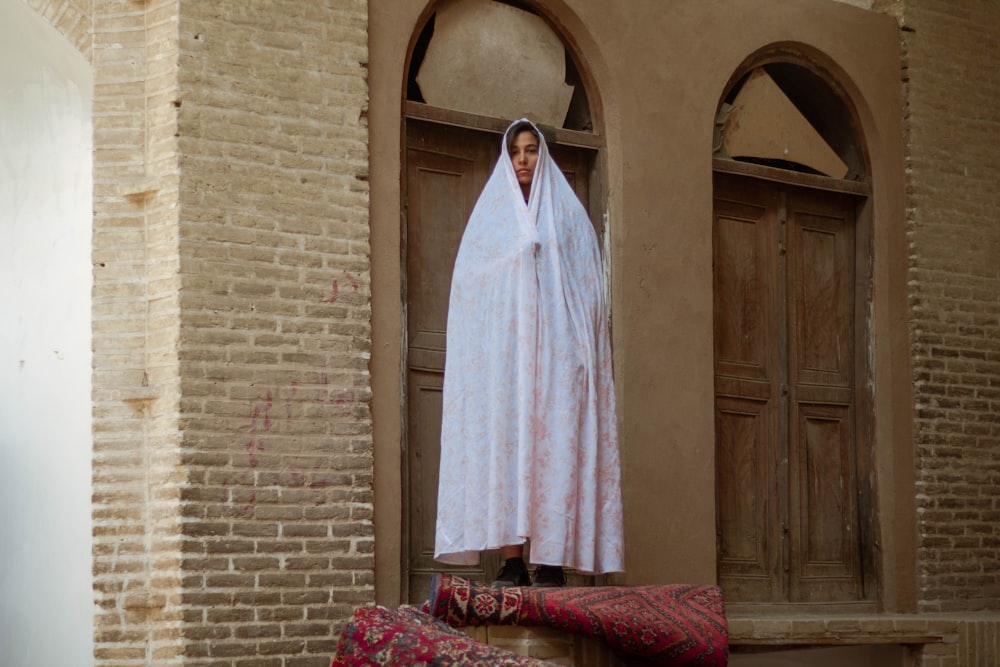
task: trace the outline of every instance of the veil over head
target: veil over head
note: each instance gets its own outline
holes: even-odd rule
[[[560,565],[594,573],[623,570],[622,517],[614,387],[600,253],[594,229],[581,203],[549,153],[544,137],[537,131],[540,152],[526,203],[507,150],[508,136],[517,121],[504,134],[499,159],[472,212],[457,255],[449,302],[435,557],[448,564],[475,565],[480,551],[530,541],[530,561],[536,564]]]

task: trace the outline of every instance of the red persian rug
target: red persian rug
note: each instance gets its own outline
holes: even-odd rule
[[[544,667],[546,663],[533,658],[519,656],[480,642],[413,607],[402,607],[392,610],[382,607],[364,607],[357,610],[343,631],[331,667],[368,667],[392,665],[414,666],[461,667],[495,665],[501,667]]]
[[[428,609],[432,615],[455,627],[493,624],[552,627],[577,635],[603,640],[613,651],[639,664],[682,666],[725,666],[728,662],[728,631],[722,594],[717,586],[670,585],[626,587],[603,586],[595,587],[535,588],[528,587],[495,588],[445,573],[432,579]]]

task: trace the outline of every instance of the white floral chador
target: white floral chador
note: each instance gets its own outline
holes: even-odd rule
[[[612,366],[598,242],[589,218],[558,166],[550,159],[544,139],[539,136],[539,156],[526,205],[507,150],[506,133],[498,162],[474,208],[460,246],[453,275],[448,315],[435,559],[448,564],[475,565],[480,551],[530,541],[530,561],[535,564],[560,565],[592,573],[623,571],[622,511]]]

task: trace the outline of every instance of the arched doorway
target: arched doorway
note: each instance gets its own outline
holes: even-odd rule
[[[0,518],[0,556],[5,565],[0,584],[5,593],[0,609],[0,665],[51,664],[70,654],[81,664],[93,664],[95,616],[92,503],[93,382],[92,289],[93,284],[92,241],[94,237],[94,70],[63,24],[49,21],[26,2],[0,5],[0,86],[4,91],[4,104],[0,112],[0,152],[4,157],[0,180],[0,257],[0,303],[4,303],[5,323],[0,336],[0,445],[5,464],[0,474],[0,498],[6,510]],[[42,627],[59,627],[60,640],[54,643]],[[57,16],[73,13],[63,6]]]
[[[875,549],[876,507],[871,469],[870,326],[871,285],[870,230],[863,210],[871,192],[864,146],[845,96],[838,93],[832,78],[794,49],[783,50],[750,61],[733,77],[719,106],[714,164],[713,269],[717,541],[718,579],[731,603],[869,603],[875,599]]]
[[[441,568],[433,559],[439,453],[441,394],[446,346],[445,333],[452,268],[466,220],[497,159],[502,132],[519,112],[491,91],[504,89],[503,62],[491,73],[491,58],[503,57],[489,52],[465,59],[476,72],[451,74],[475,82],[463,85],[458,95],[440,80],[456,81],[423,68],[431,57],[451,63],[461,54],[461,42],[448,42],[457,33],[478,31],[480,21],[496,35],[506,19],[523,29],[540,31],[542,41],[554,38],[555,54],[544,66],[564,64],[561,84],[570,87],[563,109],[544,119],[549,105],[524,98],[519,103],[539,111],[525,113],[543,127],[552,155],[589,211],[600,238],[604,198],[598,168],[603,139],[595,129],[593,95],[584,84],[580,59],[543,17],[529,8],[486,0],[464,0],[436,5],[413,40],[403,103],[402,218],[401,238],[405,344],[403,362],[402,561],[402,598],[422,601],[430,576]],[[492,575],[499,559],[489,556],[464,574],[481,580]],[[435,90],[421,88],[421,81],[438,76]]]

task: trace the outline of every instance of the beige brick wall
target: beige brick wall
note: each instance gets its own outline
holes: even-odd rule
[[[228,2],[29,0],[94,64],[94,432],[93,493],[96,663],[100,665],[235,664],[327,665],[341,626],[357,606],[373,599],[372,472],[367,361],[369,354],[366,83],[366,3]]]
[[[356,607],[374,599],[370,390],[367,362],[370,354],[367,111],[367,8],[365,0],[228,2],[181,2],[179,78],[181,331],[180,337],[182,454],[190,482],[183,493],[184,576],[183,589],[187,665],[328,665],[340,629]]]
[[[175,110],[169,102],[176,97],[177,6],[171,0],[151,0],[145,3],[101,2],[93,7],[92,35],[79,41],[91,45],[94,70],[94,144],[93,427],[93,559],[95,594],[95,657],[98,665],[179,664],[181,656],[179,490],[184,481],[179,464],[178,408],[179,372],[176,351],[178,335],[177,147]],[[54,17],[65,17],[72,37],[79,29],[74,17],[87,16],[80,2],[65,2],[59,10],[53,2],[47,9]]]
[[[1000,78],[996,77],[1000,38],[1000,4],[979,0],[907,0],[902,18],[907,109],[908,226],[911,260],[911,330],[914,373],[918,495],[920,607],[925,611],[1000,609],[1000,310],[1000,163],[996,158],[1000,143]]]

